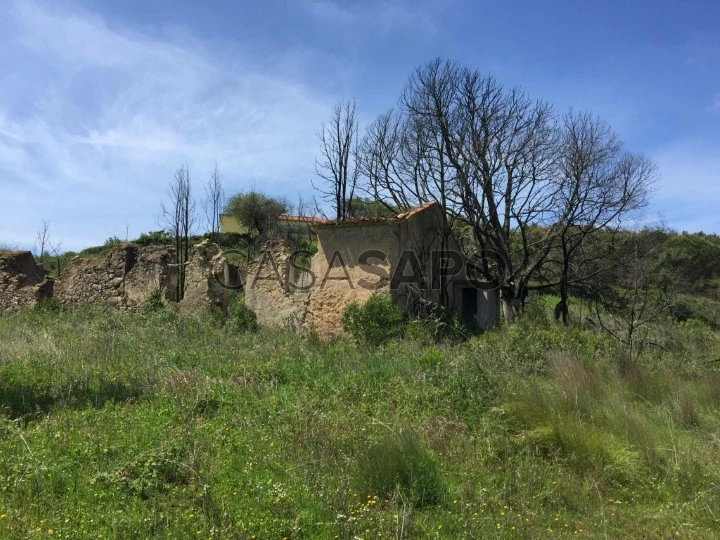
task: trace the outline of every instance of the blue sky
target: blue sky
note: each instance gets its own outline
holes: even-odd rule
[[[293,200],[312,197],[313,162],[319,150],[315,133],[337,99],[355,97],[364,123],[394,105],[411,70],[436,56],[444,56],[492,74],[507,86],[522,86],[534,97],[547,99],[561,112],[571,107],[590,111],[609,121],[631,150],[645,153],[657,161],[662,179],[645,214],[650,223],[661,218],[674,229],[720,233],[720,4],[713,1],[528,1],[398,0],[355,2],[298,0],[285,2],[138,0],[0,0],[0,246],[31,247],[41,221],[49,221],[53,240],[69,250],[101,243],[110,236],[130,237],[155,228],[160,202],[177,166],[187,161],[198,194],[216,160],[223,173],[228,194],[254,187]]]

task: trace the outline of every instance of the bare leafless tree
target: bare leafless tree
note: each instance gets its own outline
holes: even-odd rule
[[[586,113],[575,113],[571,111],[563,117],[561,138],[558,154],[559,208],[564,210],[564,216],[558,216],[560,231],[558,237],[558,282],[560,301],[556,308],[556,316],[568,325],[570,284],[583,282],[616,262],[608,255],[608,251],[616,248],[614,240],[623,236],[610,235],[611,241],[594,243],[592,250],[583,250],[589,238],[600,231],[617,230],[625,220],[636,216],[636,211],[647,204],[647,196],[656,181],[656,170],[654,164],[644,156],[625,152],[621,142],[606,123]],[[600,259],[605,260],[605,264],[594,264]]]
[[[167,192],[168,200],[168,205],[161,203],[161,211],[158,221],[160,226],[174,236],[175,242],[175,260],[178,270],[176,297],[178,301],[183,298],[185,287],[185,266],[189,259],[190,245],[190,237],[194,232],[196,224],[196,207],[191,191],[190,175],[186,163],[175,172],[173,181],[169,184]]]
[[[391,110],[377,118],[368,128],[361,146],[361,163],[363,174],[368,181],[362,188],[372,199],[383,203],[389,211],[407,210],[411,207],[430,202],[438,203],[441,211],[434,248],[445,252],[449,247],[450,237],[459,220],[455,172],[448,160],[443,139],[421,116]],[[434,284],[440,291],[439,302],[444,305],[449,303],[448,286],[444,271],[434,273],[439,277],[439,282]]]
[[[59,278],[62,271],[61,262],[61,257],[62,253],[61,250],[62,242],[55,244],[49,244],[50,252],[55,257],[56,269],[56,276]]]
[[[448,232],[457,228],[455,221],[462,221],[472,233],[466,256],[474,259],[481,278],[493,282],[501,289],[506,315],[512,319],[527,293],[529,282],[543,263],[557,234],[551,219],[555,216],[557,186],[552,177],[556,136],[553,113],[549,105],[531,100],[519,90],[506,90],[491,77],[481,76],[478,72],[441,59],[436,59],[417,69],[411,76],[402,94],[397,112],[381,116],[368,131],[369,143],[363,146],[363,163],[372,196],[403,206],[434,200],[440,204],[446,216]],[[531,240],[528,231],[540,225],[547,225],[542,235]]]
[[[463,246],[479,277],[499,287],[507,319],[514,318],[531,288],[548,287],[549,283],[537,284],[538,275],[558,245],[566,251],[565,258],[569,265],[588,234],[619,223],[622,218],[643,205],[654,176],[654,165],[644,156],[627,154],[606,125],[586,115],[567,114],[560,123],[550,104],[530,99],[522,90],[505,88],[492,77],[443,59],[436,59],[418,68],[410,77],[395,110],[385,113],[370,125],[362,145],[362,170],[367,179],[366,193],[390,206],[404,208],[435,200],[443,210],[447,234],[466,228],[471,234]],[[563,273],[565,282],[569,281],[570,267]]]
[[[624,218],[642,206],[655,175],[655,167],[646,157],[625,153],[615,135],[600,121],[583,114],[569,114],[560,120],[548,103],[531,99],[520,89],[506,89],[492,77],[443,59],[436,59],[416,69],[405,86],[397,107],[377,118],[369,127],[361,145],[361,167],[367,181],[363,188],[368,195],[394,208],[404,209],[430,201],[438,202],[445,216],[443,227],[447,235],[465,231],[464,252],[479,278],[493,283],[500,291],[506,318],[513,319],[521,308],[530,289],[550,286],[549,281],[538,283],[541,271],[559,246],[569,267],[559,273],[564,276],[566,294],[572,266],[589,233],[606,228],[617,227]]]
[[[320,180],[318,184],[313,183],[313,187],[318,191],[322,199],[331,204],[334,211],[334,218],[339,221],[344,221],[349,217],[360,171],[357,163],[358,153],[358,119],[355,102],[346,101],[336,104],[333,108],[329,124],[323,124],[318,134],[321,146],[321,158],[315,162],[315,170]]]
[[[641,234],[636,234],[629,245],[624,247],[630,251],[615,269],[615,282],[598,288],[592,307],[597,324],[616,339],[628,347],[631,359],[635,360],[648,345],[661,345],[652,338],[652,324],[666,314],[675,303],[676,297],[672,284],[667,282],[657,268],[658,261],[656,253],[660,246],[652,234]]]
[[[220,227],[220,214],[224,208],[226,200],[222,182],[223,177],[218,168],[216,162],[205,187],[205,196],[203,202],[203,208],[205,215],[206,225],[211,236],[212,242],[217,242],[219,237]]]
[[[41,225],[36,234],[36,241],[34,246],[35,256],[40,260],[42,260],[46,252],[46,248],[49,246],[50,240],[50,226],[48,221],[43,220]]]

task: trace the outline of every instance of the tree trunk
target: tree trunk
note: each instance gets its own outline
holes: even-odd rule
[[[562,319],[564,326],[569,326],[569,310],[568,306],[569,298],[569,289],[566,276],[561,277],[560,290],[560,300],[555,307],[554,315],[556,320]]]
[[[514,322],[521,311],[521,300],[515,296],[515,292],[514,287],[510,286],[501,288],[501,299],[504,317],[507,322]]]

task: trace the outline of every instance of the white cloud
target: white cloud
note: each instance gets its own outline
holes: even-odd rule
[[[455,0],[378,0],[359,3],[347,3],[336,0],[311,0],[307,4],[310,13],[318,19],[340,25],[362,25],[363,32],[371,32],[376,29],[385,32],[411,29],[418,32],[433,33],[437,32],[437,19],[443,13],[447,13],[453,6]]]
[[[289,195],[308,190],[317,145],[314,134],[335,98],[312,93],[300,80],[256,65],[241,53],[209,50],[189,37],[162,38],[113,27],[93,14],[66,7],[17,0],[6,9],[11,27],[0,62],[0,72],[21,71],[32,84],[13,86],[14,81],[0,79],[0,196],[4,208],[0,223],[0,241],[27,244],[41,219],[51,219],[57,233],[74,239],[63,246],[75,249],[124,230],[125,216],[133,215],[131,235],[154,227],[154,214],[176,167],[187,161],[199,188],[216,159],[225,174],[230,193],[254,184],[267,191]],[[29,191],[36,204],[29,208],[5,208],[6,202],[26,200]],[[24,58],[23,66],[9,64],[18,58]],[[76,219],[81,212],[87,212],[87,220]],[[308,171],[304,177],[298,177],[298,171]]]

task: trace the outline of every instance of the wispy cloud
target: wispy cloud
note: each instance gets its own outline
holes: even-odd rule
[[[348,3],[337,0],[312,0],[307,3],[307,7],[310,13],[319,19],[338,25],[362,25],[366,32],[371,32],[379,30],[383,32],[412,29],[418,32],[429,33],[435,33],[438,28],[438,17],[452,7],[454,0],[375,0],[358,3]]]
[[[342,5],[338,2],[330,0],[309,1],[307,7],[312,15],[320,19],[338,24],[349,24],[357,21],[358,10],[349,5]]]
[[[117,233],[128,217],[133,234],[153,227],[155,210],[174,169],[184,161],[203,180],[216,159],[225,173],[230,192],[255,184],[267,190],[289,195],[308,189],[316,145],[314,133],[334,98],[317,94],[298,79],[257,67],[239,51],[230,53],[210,50],[188,37],[162,38],[111,26],[93,14],[65,6],[16,0],[0,10],[6,36],[0,61],[0,71],[11,72],[18,58],[23,58],[24,81],[0,78],[0,191],[4,202],[23,206],[4,208],[0,220],[0,240],[28,245],[39,220],[51,219],[57,234],[67,237],[65,248],[78,248]],[[304,179],[296,176],[302,169],[308,172]],[[93,212],[92,207],[102,207],[102,212]],[[85,221],[75,219],[84,212]],[[23,205],[31,197],[33,205]]]

